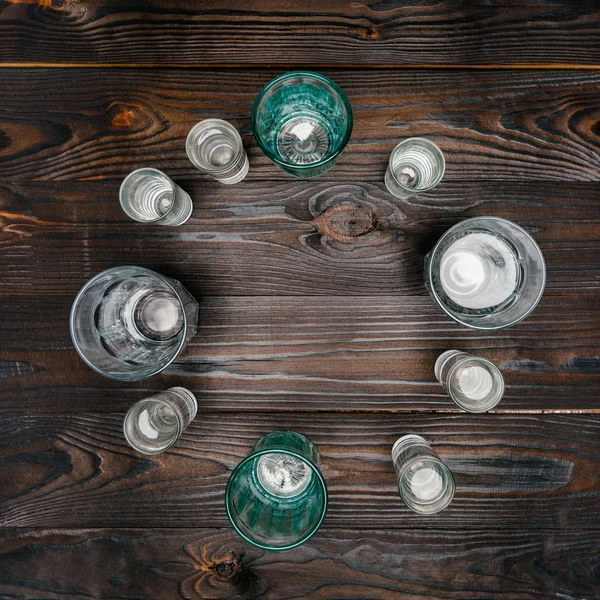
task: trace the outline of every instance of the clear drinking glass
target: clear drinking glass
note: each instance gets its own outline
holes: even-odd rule
[[[443,153],[436,144],[424,138],[415,137],[403,140],[395,147],[390,156],[385,178],[385,186],[391,194],[401,199],[405,199],[434,188],[441,180],[445,171],[445,161]]]
[[[504,394],[504,379],[497,366],[487,360],[456,350],[448,350],[439,356],[435,364],[434,370],[436,378],[446,389],[451,398],[459,407],[468,412],[475,413],[486,412],[498,404]]]
[[[85,362],[98,373],[115,380],[130,381],[148,378],[166,368],[178,355],[196,332],[198,313],[198,303],[179,282],[142,267],[123,266],[109,269],[97,275],[87,282],[75,298],[70,317],[70,331],[75,348]]]
[[[125,416],[123,427],[124,435],[129,445],[136,450],[145,454],[160,454],[172,447],[197,414],[197,402],[195,396],[187,389],[180,387],[173,387],[154,396],[140,400],[133,405]]]
[[[119,194],[120,204],[127,215],[133,220],[143,223],[153,223],[169,226],[179,226],[186,222],[191,216],[193,209],[191,197],[183,189],[178,186],[162,171],[152,168],[141,168],[130,173],[121,184]]]
[[[516,224],[504,219],[493,217],[477,217],[461,221],[443,235],[425,259],[425,285],[436,302],[448,315],[460,323],[473,328],[486,330],[499,329],[513,325],[531,313],[541,298],[545,285],[546,276],[545,263],[540,248],[529,234]]]
[[[316,177],[331,169],[349,140],[352,130],[353,118],[351,106],[346,95],[338,85],[321,74],[303,71],[296,71],[280,75],[265,86],[256,99],[252,110],[252,126],[255,139],[263,152],[284,171],[299,178]]]
[[[233,472],[226,487],[225,500],[227,514],[235,530],[247,541],[260,548],[271,550],[284,550],[296,547],[304,543],[317,532],[326,515],[328,498],[326,484],[320,470],[320,455],[314,444],[303,435],[290,431],[276,431],[265,436],[256,443],[247,457],[240,462]]]
[[[186,140],[186,151],[189,159],[196,168],[224,184],[237,184],[245,178],[249,170],[249,163],[239,132],[229,123],[220,119],[206,119],[196,124],[190,131]]]
[[[399,494],[407,507],[419,514],[435,514],[448,506],[454,497],[455,487],[454,477],[451,472],[432,449],[430,444],[419,435],[409,434],[398,439],[392,449],[392,460],[397,474]]]

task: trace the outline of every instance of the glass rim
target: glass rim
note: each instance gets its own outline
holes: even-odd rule
[[[144,451],[131,442],[130,438],[127,434],[125,426],[129,416],[135,407],[140,403],[146,401],[156,402],[172,409],[169,402],[166,401],[155,396],[152,396],[138,400],[128,410],[123,421],[123,434],[129,446],[139,453],[147,455],[157,455],[165,453],[175,445],[183,431],[183,424],[177,411],[173,410],[177,421],[177,434],[171,443],[163,449],[154,451]]]
[[[141,167],[129,173],[123,180],[119,189],[119,200],[122,210],[133,220],[139,223],[146,224],[156,223],[166,218],[172,211],[176,203],[173,201],[168,211],[163,215],[155,219],[141,220],[128,211],[123,202],[123,191],[126,181],[132,176],[142,171],[151,171],[155,174],[159,174],[166,178],[170,185],[174,196],[177,192],[177,186],[171,178],[165,173],[159,169],[151,167]]]
[[[74,300],[71,308],[69,320],[69,325],[72,342],[77,352],[84,362],[96,372],[103,376],[116,381],[132,381],[128,378],[111,374],[103,370],[91,363],[80,348],[75,333],[75,310],[79,305],[84,294],[92,284],[96,283],[97,279],[111,271],[122,269],[132,269],[135,271],[149,273],[158,277],[165,283],[174,294],[178,300],[182,309],[183,323],[181,331],[185,332],[187,330],[188,320],[184,305],[177,290],[166,279],[166,277],[148,268],[131,265],[125,265],[117,267],[112,267],[98,273],[93,277],[89,279],[79,291]],[[176,351],[173,356],[166,364],[143,376],[134,380],[139,381],[147,379],[161,372],[171,364],[183,349],[186,337],[184,333],[181,338]]]
[[[435,142],[423,137],[411,137],[403,140],[396,145],[391,152],[388,161],[388,166],[391,164],[392,158],[402,146],[410,142],[419,142],[432,147],[434,152],[438,153],[441,159],[442,166],[441,171],[436,177],[433,183],[428,186],[420,189],[409,188],[402,184],[397,178],[393,169],[389,168],[390,175],[396,184],[405,191],[410,193],[417,194],[428,191],[439,184],[445,173],[446,163],[444,155],[440,147]]]
[[[511,327],[525,318],[535,309],[541,298],[544,292],[546,283],[547,271],[545,261],[543,255],[539,246],[533,237],[524,228],[510,220],[501,217],[489,216],[482,216],[468,218],[461,221],[450,228],[441,236],[428,254],[430,257],[426,276],[431,282],[434,258],[437,251],[442,242],[456,229],[462,227],[467,223],[472,223],[475,221],[494,221],[506,224],[517,229],[525,235],[531,242],[540,260],[542,281],[539,292],[529,308],[524,314],[503,325],[488,325],[479,323],[475,324],[465,321],[448,308],[442,301],[435,289],[433,285],[428,286],[432,296],[440,308],[455,321],[463,325],[473,329],[485,331],[493,331]]]
[[[265,85],[261,90],[254,101],[251,113],[251,124],[253,135],[259,147],[268,158],[277,164],[283,167],[296,169],[299,171],[305,171],[323,166],[339,156],[347,144],[351,136],[353,125],[353,114],[350,102],[346,94],[340,86],[327,76],[317,72],[305,70],[297,70],[283,73],[277,76]],[[264,145],[261,137],[257,132],[256,122],[258,110],[263,100],[272,87],[285,80],[297,76],[304,76],[315,79],[331,87],[339,97],[346,110],[347,118],[346,131],[336,151],[329,156],[316,162],[305,164],[290,163],[280,159],[275,155]]]
[[[275,447],[264,448],[257,451],[251,451],[233,470],[228,480],[225,491],[225,505],[227,516],[234,530],[246,541],[256,547],[271,551],[283,551],[295,548],[303,544],[313,537],[319,530],[326,516],[328,505],[328,489],[324,478],[318,466],[309,458],[300,453],[285,447]],[[317,477],[323,492],[323,505],[320,517],[310,531],[298,540],[290,544],[283,546],[274,546],[263,544],[253,539],[238,526],[234,519],[230,505],[234,478],[239,475],[243,467],[261,455],[279,453],[289,455],[299,459],[308,465]]]
[[[215,175],[226,172],[232,168],[234,164],[238,162],[240,158],[245,152],[241,135],[237,129],[230,122],[217,118],[207,118],[194,124],[189,131],[186,137],[186,141],[185,145],[187,157],[197,169],[208,174]],[[229,130],[236,138],[239,143],[239,149],[230,163],[224,167],[199,167],[191,157],[188,148],[188,141],[190,141],[192,133],[201,126],[200,125],[214,123]]]
[[[492,362],[484,358],[467,354],[467,355],[459,358],[449,370],[447,374],[447,380],[450,380],[451,377],[460,366],[465,362],[471,360],[471,361],[475,360],[485,364],[490,370],[495,372],[499,376],[500,388],[497,399],[490,405],[480,409],[474,409],[464,404],[464,402],[456,398],[450,385],[445,387],[450,397],[458,407],[467,412],[475,414],[484,413],[494,408],[499,403],[503,396],[505,389],[505,385],[504,378],[499,368]]]

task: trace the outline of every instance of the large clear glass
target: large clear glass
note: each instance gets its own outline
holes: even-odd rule
[[[194,418],[197,412],[197,402],[195,396],[187,389],[180,387],[173,387],[154,396],[140,400],[131,407],[124,420],[123,429],[125,437],[129,445],[139,452],[146,454],[157,454],[164,453],[176,443],[180,436]]]
[[[119,194],[120,204],[127,215],[132,219],[138,222],[170,226],[179,226],[186,222],[191,216],[193,209],[193,205],[190,195],[178,186],[164,173],[158,169],[148,168],[141,168],[130,173],[121,184]]]
[[[227,514],[235,530],[247,541],[258,547],[269,550],[286,550],[303,544],[318,531],[326,515],[328,497],[326,484],[320,470],[320,456],[316,447],[306,436],[290,431],[277,431],[266,435],[257,442],[248,455],[234,470],[228,482],[225,494],[225,502]]]
[[[392,459],[397,476],[399,493],[406,506],[418,514],[428,515],[438,513],[449,505],[454,496],[455,484],[452,473],[433,450],[428,442],[420,436],[413,434],[409,434],[398,439],[392,449]]]
[[[189,159],[195,167],[206,174],[210,175],[223,184],[237,184],[245,178],[249,170],[249,162],[239,133],[229,122],[219,119],[206,119],[196,124],[190,131],[186,140],[186,152]]]
[[[97,275],[87,282],[75,298],[70,315],[70,331],[75,348],[82,358],[92,369],[105,376],[116,380],[131,381],[148,378],[165,369],[178,355],[196,332],[198,313],[198,303],[179,282],[145,268],[132,266],[123,266],[109,269]]]
[[[497,366],[485,359],[456,350],[448,350],[439,356],[434,367],[435,376],[444,387],[454,402],[462,409],[468,412],[475,413],[485,412],[496,406],[504,394],[504,379]]]
[[[316,177],[331,169],[350,138],[353,121],[352,110],[347,97],[340,87],[327,77],[317,73],[298,71],[283,74],[273,80],[262,89],[254,104],[252,114],[252,126],[255,139],[263,152],[284,171],[296,177],[303,178]]]
[[[545,287],[546,275],[545,263],[540,248],[527,232],[511,221],[495,217],[475,217],[458,223],[443,235],[425,259],[425,285],[436,302],[447,314],[460,323],[476,329],[489,330],[505,328],[517,323],[531,313],[541,298]]]

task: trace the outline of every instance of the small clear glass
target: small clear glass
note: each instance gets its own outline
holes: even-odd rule
[[[104,376],[121,381],[134,381],[148,378],[165,369],[180,353],[196,332],[198,316],[198,303],[179,282],[142,267],[124,266],[109,269],[97,275],[87,282],[75,298],[70,315],[70,331],[75,348],[83,360],[93,369]]]
[[[139,452],[150,455],[163,453],[173,446],[194,418],[197,412],[197,401],[194,395],[188,390],[182,387],[174,387],[150,397],[143,399],[135,403],[126,414],[123,425],[124,435],[129,445]]]
[[[230,185],[239,183],[245,178],[249,170],[249,162],[239,133],[229,122],[219,119],[206,119],[196,124],[190,131],[186,140],[186,152],[189,159],[195,167],[204,173],[210,175],[221,183]]]
[[[452,473],[433,450],[428,442],[420,436],[413,434],[409,434],[398,439],[392,449],[392,460],[397,474],[399,494],[407,507],[419,514],[428,515],[438,513],[449,505],[455,494],[455,483]]]
[[[475,329],[490,330],[505,328],[513,325],[531,313],[541,298],[545,287],[546,273],[544,258],[538,245],[526,231],[511,221],[495,217],[475,217],[458,223],[443,235],[425,259],[425,285],[437,304],[451,317],[462,324]]]
[[[152,168],[141,168],[130,173],[123,181],[120,187],[119,194],[120,204],[127,215],[132,219],[141,223],[152,223],[168,226],[179,226],[186,222],[191,216],[193,209],[193,204],[190,196],[182,188],[177,185],[162,171]]]
[[[316,447],[307,437],[292,431],[278,431],[268,434],[259,440],[245,459],[240,462],[231,475],[226,488],[225,503],[228,517],[233,527],[245,540],[258,547],[269,550],[287,550],[303,544],[318,531],[326,515],[328,498],[326,484],[320,469],[320,456]]]
[[[445,171],[445,161],[443,153],[436,144],[424,138],[415,137],[406,139],[399,143],[393,150],[390,156],[385,177],[385,184],[388,191],[393,195],[403,200],[434,188],[441,180]]]
[[[439,356],[435,364],[434,370],[437,380],[443,385],[454,402],[463,410],[473,413],[482,413],[490,410],[498,404],[504,393],[504,379],[498,368],[488,360],[465,353],[458,350],[448,350]]]
[[[274,162],[285,172],[299,178],[310,178],[319,176],[332,168],[350,138],[353,122],[352,109],[347,97],[341,88],[330,79],[318,73],[302,71],[281,74],[265,86],[256,99],[252,113],[252,129],[258,145],[268,158]]]

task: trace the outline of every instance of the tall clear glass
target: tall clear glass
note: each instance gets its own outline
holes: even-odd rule
[[[186,152],[189,159],[196,168],[224,184],[237,184],[245,178],[249,170],[249,162],[239,133],[229,122],[219,119],[206,119],[196,124],[190,131],[186,140]]]
[[[180,387],[174,387],[139,401],[132,406],[126,415],[123,425],[124,436],[131,447],[142,453],[151,455],[164,453],[175,444],[183,432],[194,418],[197,412],[197,402],[195,396],[187,389]]]
[[[303,544],[318,531],[326,515],[328,498],[326,484],[320,470],[320,456],[316,447],[306,436],[290,431],[279,431],[268,434],[259,440],[245,459],[235,468],[227,484],[225,495],[226,512],[233,527],[245,540],[260,548],[271,550],[287,550]]]
[[[455,494],[455,484],[453,474],[433,450],[428,442],[420,436],[413,434],[409,434],[398,439],[392,449],[392,459],[397,476],[399,493],[406,506],[418,514],[428,515],[438,513],[449,505]]]
[[[75,298],[70,315],[70,329],[73,342],[79,355],[92,369],[105,376],[116,380],[131,381],[149,378],[164,369],[176,358],[196,332],[198,316],[198,303],[178,281],[141,267],[123,266],[109,269],[97,275],[87,282]]]
[[[475,217],[458,223],[443,235],[425,259],[425,285],[437,304],[451,317],[460,323],[472,328],[486,330],[500,329],[513,325],[531,313],[541,298],[545,287],[546,275],[545,263],[540,248],[527,232],[511,221],[495,217]]]
[[[498,404],[504,393],[504,379],[497,366],[485,359],[456,350],[448,350],[439,356],[434,367],[435,376],[444,387],[454,402],[463,410],[473,413],[481,413],[492,409]]]
[[[298,178],[310,178],[319,176],[332,168],[350,138],[353,121],[352,109],[347,97],[340,87],[324,75],[305,71],[296,71],[280,75],[265,86],[256,99],[252,113],[252,126],[255,139],[263,152],[284,171]]]
[[[158,169],[148,168],[141,168],[130,173],[121,184],[119,194],[120,204],[127,215],[132,219],[138,222],[170,226],[179,226],[186,222],[191,216],[193,209],[193,204],[190,196],[164,173]]]

